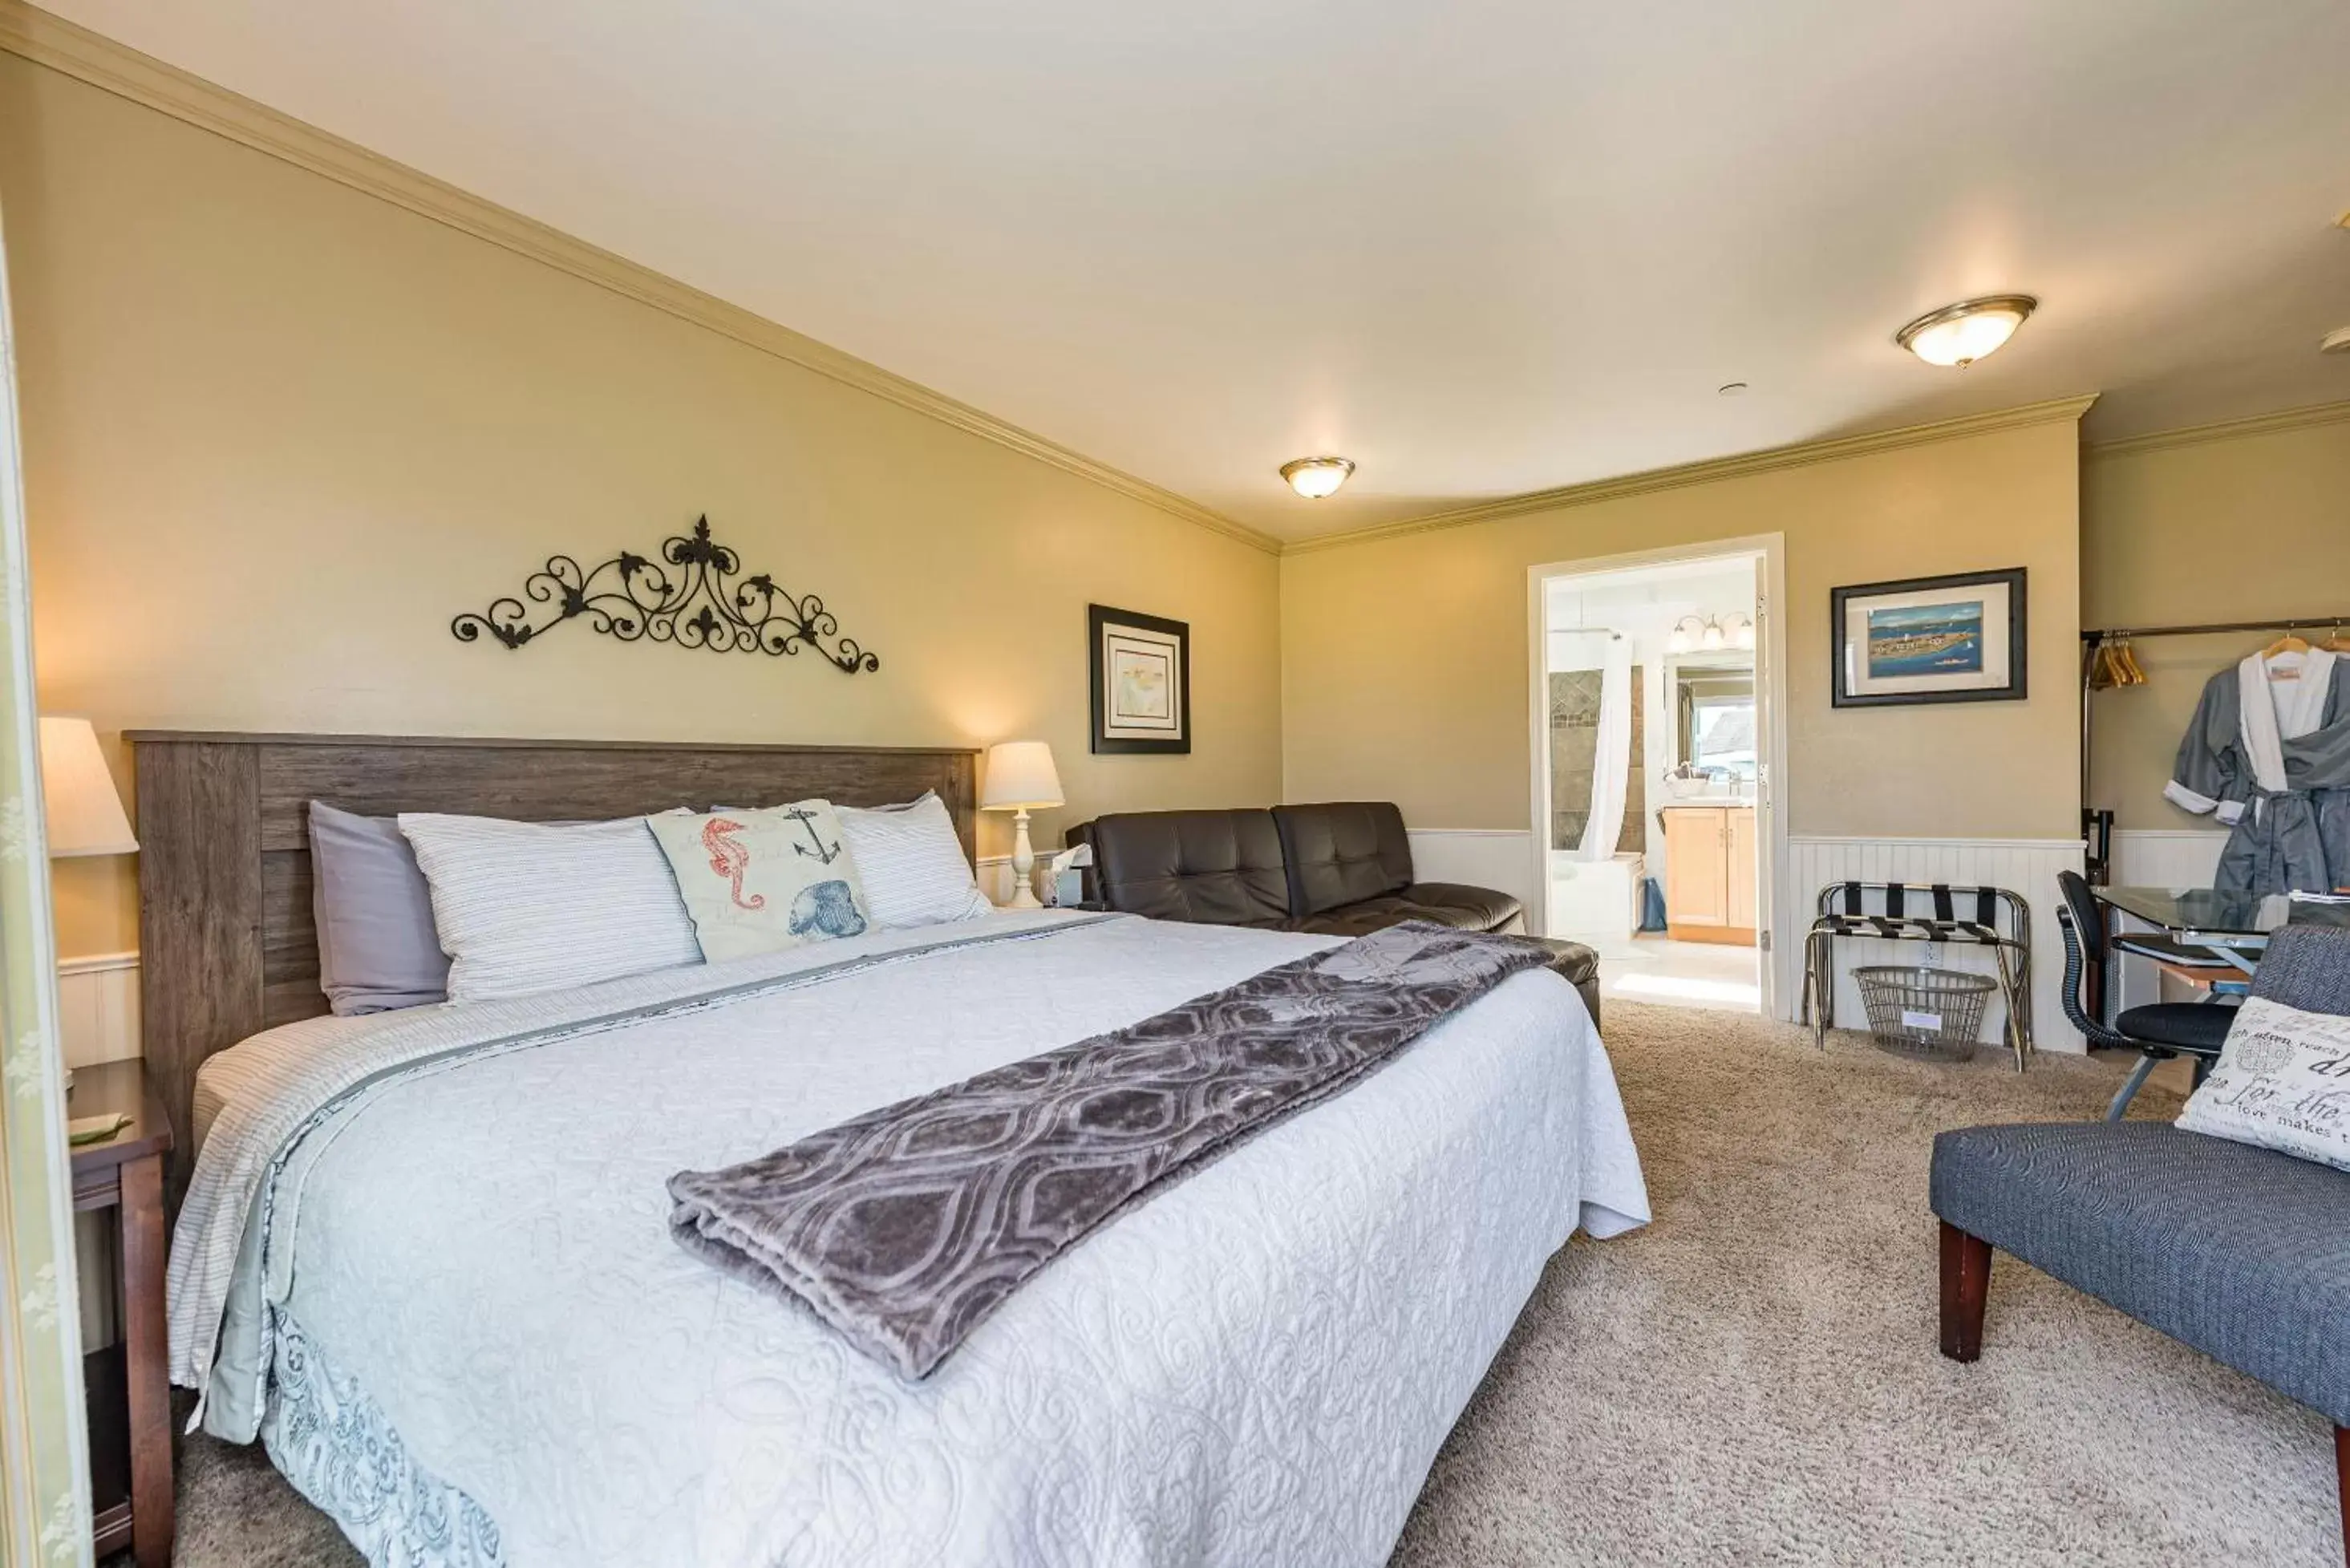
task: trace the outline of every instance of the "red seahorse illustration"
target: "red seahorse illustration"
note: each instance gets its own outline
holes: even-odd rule
[[[745,898],[743,888],[743,877],[751,861],[750,851],[733,836],[744,830],[742,824],[719,816],[707,823],[701,836],[713,871],[730,879],[732,901],[738,907],[751,911],[764,909],[767,901],[763,895],[755,893]]]

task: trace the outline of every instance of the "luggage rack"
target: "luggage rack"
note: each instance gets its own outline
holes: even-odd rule
[[[2031,1016],[2031,919],[2028,902],[2012,890],[1994,887],[1846,881],[1827,885],[1819,891],[1816,916],[1806,936],[1801,1020],[1813,1027],[1816,1044],[1825,1049],[1826,1031],[1834,1026],[1833,947],[1838,937],[1980,945],[1992,948],[2006,1010],[2006,1038],[2020,1073],[2033,1050]],[[1913,913],[1913,900],[1919,900],[1930,913]]]

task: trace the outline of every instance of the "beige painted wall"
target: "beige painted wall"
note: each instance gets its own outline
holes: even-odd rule
[[[1282,557],[1285,790],[1291,799],[1394,796],[1415,828],[1526,828],[1530,811],[1527,566],[1700,541],[1782,532],[1785,539],[1790,773],[1783,794],[1794,835],[2065,837],[2077,832],[2077,706],[2073,679],[2079,593],[2077,422],[2068,418]],[[2028,568],[2030,697],[2022,701],[1838,711],[1830,707],[1828,597],[1832,586],[2020,565]]]
[[[21,346],[41,701],[47,711],[89,713],[104,732],[137,726],[969,744],[1035,734],[1054,742],[1070,804],[1039,821],[1041,841],[1097,810],[1271,801],[1279,791],[1278,576],[1274,557],[1076,477],[17,58],[0,55],[0,184]],[[454,641],[449,618],[513,590],[546,556],[648,548],[704,512],[751,568],[821,596],[884,665],[853,680],[818,663],[619,645],[571,627],[519,653]],[[1092,600],[1191,622],[1197,750],[1188,759],[1087,754],[1084,607]],[[68,956],[137,945],[130,861],[60,866],[60,950]],[[991,820],[982,853],[1008,846]]]
[[[2195,624],[2312,614],[2350,614],[2350,403],[2322,422],[2103,451],[2087,448],[2083,469],[2084,618],[2091,627]],[[2212,829],[2211,819],[2185,813],[2160,796],[2205,680],[2272,639],[2258,633],[2148,640],[2134,646],[2149,684],[2096,694],[2093,701],[2093,804],[2116,809],[2117,827],[2142,829]]]

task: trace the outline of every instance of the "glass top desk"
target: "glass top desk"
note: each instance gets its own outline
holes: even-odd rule
[[[2289,924],[2321,924],[2350,927],[2350,903],[2296,899],[2284,895],[2262,896],[2201,888],[2103,887],[2091,888],[2092,896],[2110,911],[2119,911],[2159,929],[2182,942],[2211,948],[2250,971],[2272,932]]]

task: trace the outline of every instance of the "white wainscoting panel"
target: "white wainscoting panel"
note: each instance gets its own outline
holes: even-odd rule
[[[2114,885],[2175,888],[2208,887],[2213,882],[2220,855],[2230,835],[2226,829],[2116,829],[2113,836]],[[2121,955],[2113,1007],[2116,1011],[2160,1002],[2190,1000],[2191,995],[2178,981],[2167,979],[2150,960]],[[2115,917],[2116,930],[2152,929],[2129,916]]]
[[[1517,898],[1531,914],[1537,908],[1533,836],[1527,830],[1407,830],[1416,880],[1455,883],[1503,891]]]
[[[140,1019],[139,954],[127,952],[60,960],[57,987],[61,1043],[65,1065],[69,1068],[142,1055]]]
[[[2225,829],[2116,829],[2113,835],[2114,886],[2186,888],[2211,886],[2220,855],[2230,834]]]
[[[1847,880],[2002,887],[2024,896],[2031,908],[2033,941],[2032,1012],[2035,1042],[2041,1049],[2081,1053],[2085,1044],[2061,1011],[2064,950],[2056,918],[2061,900],[2055,879],[2061,870],[2082,870],[2085,846],[2074,840],[1791,836],[1787,909],[1795,915],[1778,947],[1779,999],[1785,1016],[1794,1017],[1802,999],[1802,945],[1821,887]],[[1840,1027],[1865,1029],[1866,1013],[1849,971],[1862,964],[1919,964],[1927,943],[1839,938],[1836,945],[1835,1017]],[[1939,967],[1994,973],[1994,957],[1980,945],[1952,944],[1940,947],[1934,961]],[[2004,1024],[2004,1006],[1995,996],[1986,1012],[1982,1038],[1995,1043]]]
[[[974,864],[975,878],[983,894],[1000,908],[1007,905],[1013,896],[1017,880],[1009,854],[979,857]],[[1048,862],[1053,855],[1059,853],[1059,847],[1048,848],[1040,846],[1035,850],[1036,863],[1032,877],[1032,889],[1042,901],[1048,893]]]

